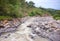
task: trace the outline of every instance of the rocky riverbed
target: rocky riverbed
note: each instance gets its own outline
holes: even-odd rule
[[[14,19],[9,21],[7,20],[0,21],[0,36],[2,33],[15,31],[17,28],[21,23],[20,19]]]
[[[4,29],[4,30],[0,30],[0,32],[2,33],[0,36],[0,41],[60,41],[60,20],[55,20],[55,19],[53,19],[52,17],[26,17],[21,19],[20,21],[16,21],[16,22],[15,24],[14,27],[10,27],[10,28],[9,27],[6,27],[4,28],[4,27],[3,28],[0,28],[0,29]],[[16,29],[14,29],[15,27],[16,26]],[[6,29],[6,28],[9,28],[9,29]],[[14,32],[13,32],[13,29],[14,29]],[[17,24],[19,24],[17,25]],[[17,26],[16,25],[17,25]],[[18,25],[19,25],[19,26]],[[10,32],[9,32],[10,31]],[[2,33],[3,32],[3,33]]]

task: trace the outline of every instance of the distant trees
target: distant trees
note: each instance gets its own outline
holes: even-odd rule
[[[28,3],[28,7],[36,7],[34,5],[35,3],[31,1]]]
[[[39,9],[46,10],[45,8],[41,7],[39,7]]]

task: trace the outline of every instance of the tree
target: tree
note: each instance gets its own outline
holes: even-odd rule
[[[28,4],[28,7],[36,7],[34,6],[35,2],[34,4],[31,0]]]

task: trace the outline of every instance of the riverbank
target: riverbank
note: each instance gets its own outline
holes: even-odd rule
[[[23,18],[19,21],[15,21],[17,22],[15,23],[20,25],[17,27],[15,32],[14,32],[11,30],[13,29],[15,28],[11,27],[13,28],[11,29],[10,28],[8,29],[13,32],[11,32],[8,32],[0,36],[0,41],[56,41],[60,41],[59,37],[60,39],[60,33],[59,35],[60,31],[60,21],[59,20],[55,20],[51,17],[27,17]],[[5,28],[4,32],[6,30]],[[15,27],[17,25],[14,26]],[[4,39],[5,40],[3,40],[3,39]]]

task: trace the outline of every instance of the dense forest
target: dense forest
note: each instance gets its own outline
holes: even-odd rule
[[[0,0],[0,20],[6,19],[10,19],[9,20],[13,18],[21,18],[27,16],[47,16],[45,15],[49,16],[53,16],[53,18],[58,19],[60,19],[60,10],[57,10],[49,8],[48,9],[41,7],[35,7],[34,4],[36,3],[31,2],[33,1],[27,2],[24,0]]]

